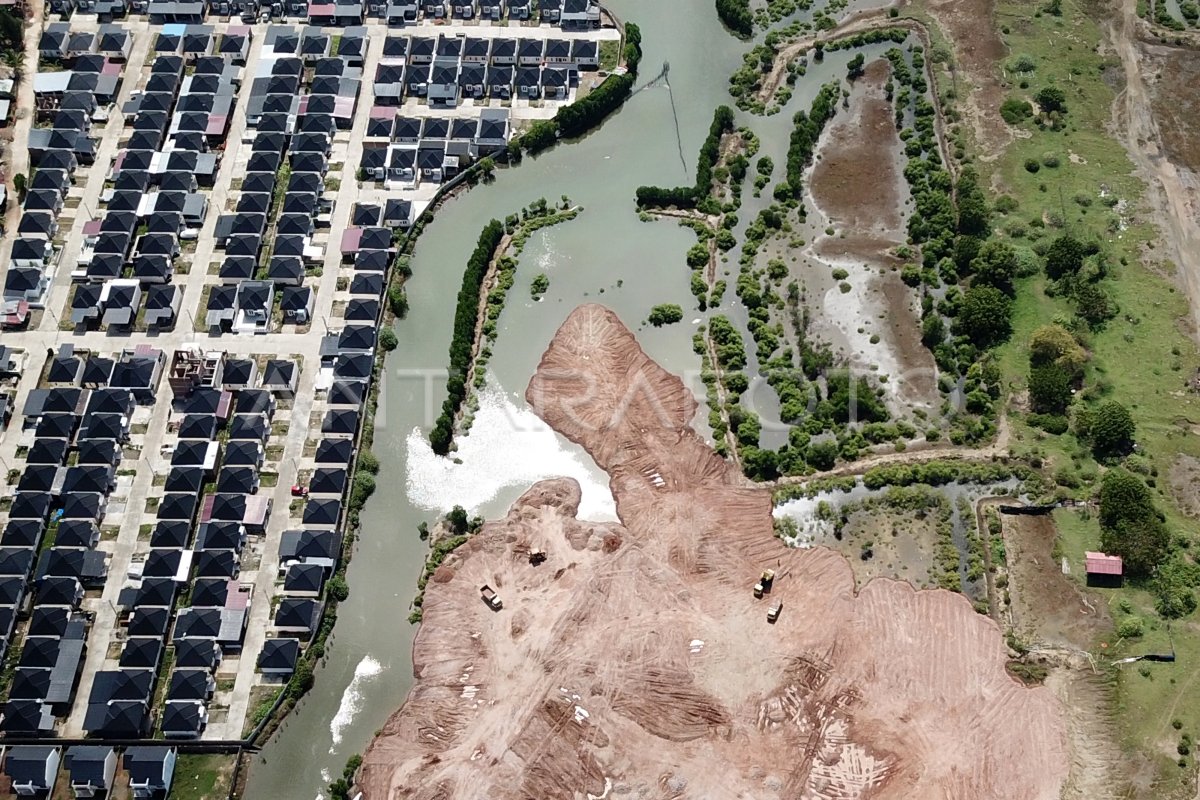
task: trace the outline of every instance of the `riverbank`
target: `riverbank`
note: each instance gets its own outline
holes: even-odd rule
[[[478,392],[487,385],[486,371],[499,331],[499,320],[506,304],[508,293],[515,281],[518,261],[530,236],[542,229],[573,220],[584,210],[581,206],[572,206],[568,198],[563,196],[560,207],[552,207],[543,199],[515,214],[508,215],[504,222],[505,232],[496,247],[483,280],[477,311],[477,319],[471,350],[471,357],[465,375],[466,397],[453,429],[456,437],[470,432],[475,413],[479,410]],[[535,287],[535,293],[539,296],[548,289],[548,278],[545,286]]]
[[[408,691],[411,681],[411,640],[417,629],[407,623],[408,607],[428,548],[416,533],[420,521],[431,521],[457,502],[486,517],[501,514],[525,487],[550,472],[574,475],[583,486],[586,513],[611,518],[612,501],[604,481],[581,451],[537,422],[507,387],[524,385],[541,347],[507,347],[505,342],[545,342],[560,322],[563,306],[605,290],[605,299],[630,320],[644,319],[653,305],[668,299],[683,304],[688,296],[686,273],[641,268],[642,259],[665,264],[686,249],[691,232],[641,225],[627,201],[638,181],[675,182],[682,180],[665,92],[641,92],[593,134],[522,162],[519,169],[497,169],[493,183],[483,183],[445,203],[425,223],[411,261],[413,278],[405,283],[409,306],[407,317],[395,327],[399,342],[384,368],[373,450],[380,460],[379,491],[362,513],[362,532],[347,576],[352,589],[315,677],[319,689],[305,696],[256,760],[246,795],[252,797],[313,797],[340,773],[348,755],[361,750]],[[431,455],[424,437],[441,405],[454,296],[476,234],[498,209],[513,209],[565,193],[587,208],[585,225],[558,226],[533,235],[518,266],[515,288],[509,294],[476,425],[456,454],[460,465]],[[648,52],[672,62],[674,91],[693,97],[698,105],[678,108],[687,149],[700,145],[690,132],[698,117],[704,127],[723,89],[710,78],[731,68],[738,55],[705,7],[686,13],[617,1],[613,10],[642,24]],[[686,341],[666,329],[647,331],[646,346],[659,358],[685,372],[698,362]],[[522,288],[535,272],[549,275],[549,289],[537,303]]]

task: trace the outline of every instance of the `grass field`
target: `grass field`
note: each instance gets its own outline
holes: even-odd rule
[[[1175,663],[1145,662],[1118,666],[1118,706],[1113,711],[1114,719],[1124,721],[1121,732],[1127,747],[1147,753],[1160,780],[1155,787],[1161,797],[1190,796],[1194,785],[1196,764],[1193,753],[1183,758],[1177,748],[1185,733],[1194,738],[1200,735],[1200,709],[1193,700],[1200,683],[1200,636],[1193,621],[1187,619],[1169,624],[1155,614],[1153,596],[1138,583],[1128,583],[1120,589],[1101,589],[1090,592],[1093,602],[1107,602],[1115,627],[1132,616],[1143,621],[1144,633],[1139,637],[1121,638],[1115,631],[1093,651],[1099,668],[1108,668],[1115,659],[1139,655],[1175,653]],[[1082,561],[1084,551],[1099,549],[1100,531],[1096,517],[1076,511],[1060,510],[1054,514],[1061,553],[1072,565],[1071,578],[1083,586]]]
[[[229,793],[234,763],[234,755],[190,755],[180,754],[177,760],[173,785],[170,795],[171,800],[225,800]]]
[[[1185,388],[1200,363],[1195,345],[1183,331],[1188,301],[1172,282],[1173,269],[1156,248],[1158,233],[1143,198],[1144,189],[1120,143],[1109,135],[1113,104],[1124,77],[1118,61],[1101,55],[1103,35],[1096,11],[1078,0],[1063,0],[1061,16],[1035,12],[1031,5],[1004,0],[997,5],[996,23],[1009,50],[1004,73],[1009,82],[1007,97],[1030,101],[1042,87],[1055,86],[1065,93],[1067,110],[1061,130],[1039,129],[1030,119],[1018,125],[1016,138],[998,158],[974,161],[983,183],[1016,201],[1015,210],[992,217],[997,233],[1026,255],[1063,234],[1103,243],[1113,269],[1103,285],[1116,301],[1120,311],[1103,329],[1084,336],[1091,355],[1085,383],[1090,401],[1099,393],[1128,406],[1137,423],[1138,454],[1133,459],[1156,491],[1171,530],[1195,549],[1195,523],[1180,514],[1166,476],[1178,454],[1200,455],[1200,439],[1192,434],[1192,419],[1200,420],[1200,397]],[[1127,584],[1123,589],[1090,591],[1092,602],[1108,602],[1116,628],[1135,616],[1143,621],[1142,636],[1121,640],[1114,631],[1095,652],[1098,666],[1108,666],[1116,657],[1174,651],[1179,659],[1174,664],[1142,663],[1119,667],[1118,707],[1112,711],[1127,748],[1148,754],[1156,781],[1148,796],[1176,797],[1194,785],[1196,764],[1189,748],[1179,748],[1183,735],[1200,736],[1200,707],[1192,699],[1200,685],[1200,630],[1192,616],[1169,626],[1155,614],[1153,596],[1139,584]],[[1062,492],[1080,497],[1094,496],[1102,467],[1070,432],[1057,437],[1026,426],[1020,412],[1012,415],[1012,451],[1047,467],[1047,474],[1060,478]],[[1069,302],[1045,295],[1046,279],[1040,274],[1019,281],[1011,341],[997,352],[1006,383],[1015,394],[1024,390],[1028,367],[1027,341],[1037,326],[1072,318]],[[1071,566],[1071,577],[1083,584],[1083,551],[1100,548],[1100,529],[1093,512],[1058,511],[1058,550]]]

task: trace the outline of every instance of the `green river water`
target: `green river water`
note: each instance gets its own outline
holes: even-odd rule
[[[609,7],[622,18],[638,22],[643,34],[643,81],[656,74],[665,60],[670,63],[670,90],[660,85],[638,93],[598,131],[580,141],[563,144],[446,204],[418,242],[408,289],[411,311],[396,327],[400,346],[387,357],[374,449],[381,463],[379,488],[362,513],[362,529],[349,570],[350,598],[344,603],[314,687],[252,763],[246,797],[252,800],[307,800],[320,796],[351,754],[362,751],[407,694],[412,682],[411,646],[416,627],[406,622],[427,547],[415,530],[455,503],[490,518],[503,515],[513,500],[539,478],[568,473],[584,484],[583,516],[612,517],[612,507],[604,477],[582,452],[536,423],[520,398],[543,350],[569,311],[582,302],[601,302],[619,313],[653,359],[688,380],[701,403],[700,362],[690,349],[697,313],[683,257],[695,234],[667,222],[640,222],[634,206],[634,188],[644,184],[671,186],[692,182],[696,155],[717,104],[731,104],[726,83],[747,47],[720,28],[711,0],[610,0]],[[490,369],[492,377],[471,435],[460,441],[461,465],[431,456],[423,435],[440,409],[452,320],[463,269],[483,225],[543,197],[555,203],[564,193],[586,209],[578,219],[537,233],[527,245],[503,315]],[[768,118],[738,118],[750,122],[779,171],[785,162],[791,114],[808,106],[823,80],[844,74],[849,53],[832,53],[800,82],[785,112]],[[657,330],[642,323],[653,304],[675,302],[685,309],[683,323]],[[528,283],[540,270],[549,274],[550,288],[541,302],[532,302]],[[754,200],[747,189],[739,231],[770,199]],[[723,311],[738,315],[731,279]],[[736,250],[727,268],[736,272]]]

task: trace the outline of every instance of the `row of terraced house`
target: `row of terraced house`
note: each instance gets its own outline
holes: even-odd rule
[[[367,0],[198,0],[51,0],[50,10],[66,19],[74,13],[95,14],[101,22],[110,22],[134,14],[146,14],[152,24],[202,23],[211,15],[223,17],[240,16],[247,22],[289,18],[302,18],[313,24],[332,26],[358,25],[372,19],[385,22],[389,25],[410,25],[425,21],[486,21],[494,23],[527,24],[538,23],[558,26],[565,30],[587,30],[600,27],[601,9],[595,0],[384,0],[378,3]]]

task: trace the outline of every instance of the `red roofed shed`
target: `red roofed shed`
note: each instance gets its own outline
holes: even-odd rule
[[[1085,555],[1085,569],[1088,586],[1112,587],[1121,585],[1123,580],[1123,562],[1121,556],[1109,555],[1099,552],[1087,551]]]

